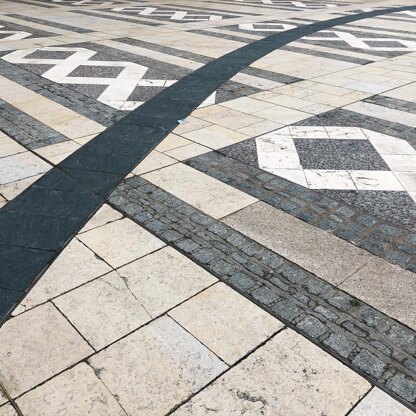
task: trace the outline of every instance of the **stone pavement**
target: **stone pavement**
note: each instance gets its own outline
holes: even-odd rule
[[[0,416],[140,416],[160,415],[411,416],[416,409],[416,6],[409,0],[392,1],[178,0],[141,1],[125,0],[12,0],[0,1],[0,323]]]

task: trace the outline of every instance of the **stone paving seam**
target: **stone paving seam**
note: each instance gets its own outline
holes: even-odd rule
[[[226,148],[215,152],[208,153],[189,159],[185,163],[190,166],[267,203],[314,226],[329,232],[334,235],[407,270],[416,272],[416,234],[361,211],[354,207],[326,196],[320,192],[303,187],[288,180],[264,171],[254,166],[247,165],[235,159],[229,158]]]
[[[133,177],[120,184],[109,198],[109,204],[118,210],[224,282],[309,339],[359,373],[416,411],[416,332],[296,265],[263,246],[140,177]]]
[[[303,36],[334,26],[393,12],[408,10],[415,10],[416,6],[405,6],[398,8],[392,8],[339,17],[289,30],[258,40],[222,56],[200,68],[163,91],[96,137],[71,155],[42,177],[31,187],[15,198],[14,203],[18,204],[23,214],[10,211],[10,203],[0,210],[0,228],[3,232],[0,236],[0,259],[3,266],[0,272],[0,279],[4,285],[13,286],[17,281],[20,286],[31,287],[50,263],[54,257],[45,258],[38,256],[39,252],[30,252],[28,246],[49,250],[58,254],[104,202],[107,196],[139,162],[177,126],[177,121],[185,118],[222,84],[252,63],[271,52]],[[52,208],[51,204],[58,204],[58,209],[65,213],[65,218],[34,215],[32,211],[33,201],[43,200],[46,211]],[[67,189],[75,189],[84,200],[84,204],[68,204]],[[51,185],[53,189],[62,188],[61,199],[50,199]],[[16,305],[7,298],[8,304],[3,308],[10,312]],[[10,248],[10,244],[21,246],[18,253]],[[0,323],[6,318],[7,314],[2,316]],[[10,276],[14,276],[14,282],[10,282]],[[31,257],[31,262],[27,261],[26,256]]]

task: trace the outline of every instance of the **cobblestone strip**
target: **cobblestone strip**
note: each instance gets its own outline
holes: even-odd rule
[[[186,161],[187,164],[215,178],[255,197],[306,222],[329,232],[392,263],[416,273],[416,234],[404,229],[389,224],[375,216],[363,213],[351,206],[328,197],[319,192],[308,189],[285,179],[266,172],[256,167],[245,164],[215,152],[211,152]]]
[[[286,323],[323,348],[329,351],[351,367],[379,385],[416,411],[416,333],[408,328],[360,301],[350,296],[236,231],[141,178],[135,177],[123,182],[110,196],[109,202],[155,235],[182,252],[191,259]]]
[[[68,87],[55,83],[25,69],[2,60],[0,67],[0,75],[1,75],[19,84],[72,110],[98,123],[108,127],[126,115],[126,113],[103,104]]]
[[[24,146],[32,150],[49,145],[70,140],[68,138],[16,108],[1,100],[0,101],[0,130],[5,133]]]

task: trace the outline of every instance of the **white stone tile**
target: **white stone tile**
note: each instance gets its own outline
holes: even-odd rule
[[[403,191],[404,189],[400,182],[398,180],[393,172],[387,171],[362,171],[357,170],[353,171],[349,171],[349,172],[354,183],[358,190],[373,190],[396,191]]]
[[[190,141],[180,136],[171,133],[154,149],[160,152],[165,152],[191,143]],[[197,120],[199,119],[195,119],[193,120]]]
[[[107,264],[95,256],[93,252],[86,247],[75,238],[69,244],[60,254],[35,285],[29,292],[14,312],[16,314],[20,313],[37,305],[55,297],[63,293],[104,274],[108,273],[112,269]]]
[[[81,363],[73,368],[66,371],[39,387],[27,393],[18,399],[17,403],[19,407],[25,415],[38,416],[84,416],[88,415],[107,416],[127,416],[123,410],[101,381],[96,376],[92,368],[85,363]]]
[[[172,414],[178,416],[190,415],[195,416],[208,415],[214,413],[225,416],[250,415],[258,415],[319,416],[323,415],[334,416],[345,415],[348,411],[366,392],[371,386],[368,382],[321,349],[293,331],[285,330],[278,334],[246,359],[230,370]]]
[[[4,385],[12,397],[19,395],[90,355],[94,351],[88,345],[52,304],[48,303],[7,321],[0,330],[0,371]]]
[[[346,84],[345,87],[347,88],[355,90],[374,94],[378,94],[386,91],[392,88],[388,85],[381,84],[368,82],[364,81],[356,81]]]
[[[217,149],[231,145],[240,142],[249,138],[249,136],[227,128],[215,125],[207,127],[183,134],[183,136],[191,140],[200,144],[208,147],[212,149]]]
[[[94,228],[96,228],[106,224],[117,220],[122,218],[124,216],[118,211],[117,211],[108,205],[104,203],[102,206],[87,223],[80,232],[84,232]]]
[[[144,178],[186,202],[192,205],[196,208],[215,218],[220,218],[251,204],[258,200],[242,192],[209,176],[186,165],[178,164],[153,172],[143,175]]]
[[[215,283],[218,280],[212,275],[188,259],[177,251],[170,247],[167,247],[154,253],[144,257],[130,264],[119,269],[118,272],[125,281],[132,292],[152,317],[156,317],[177,305],[207,287]]]
[[[191,131],[203,128],[208,126],[212,124],[210,122],[191,116],[190,116],[185,120],[188,120],[184,123],[177,126],[173,131],[174,134],[178,135],[182,135]],[[201,110],[197,110],[195,111],[199,111]],[[210,108],[212,107],[211,105]]]
[[[264,101],[257,100],[249,97],[242,97],[221,103],[222,106],[238,111],[249,114],[265,109],[272,107],[273,105],[268,103]]]
[[[408,101],[413,102],[415,101],[416,93],[416,82],[388,91],[384,92],[383,95],[392,98],[394,98]]]
[[[51,166],[30,152],[26,152],[0,158],[0,185],[6,184],[40,174],[49,170]]]
[[[395,175],[400,182],[403,186],[406,191],[411,192],[416,192],[416,172],[395,172]]]
[[[416,154],[410,155],[386,155],[382,154],[383,159],[385,160],[391,170],[395,172],[416,172]]]
[[[119,267],[136,259],[152,252],[166,245],[147,231],[129,219],[126,218],[121,220],[112,222],[79,235],[79,239],[114,268]]]
[[[77,143],[73,141],[68,141],[59,143],[47,146],[45,146],[33,151],[41,156],[50,161],[57,156],[65,155],[65,157],[80,148],[81,146]]]
[[[236,130],[262,121],[262,119],[251,114],[248,114],[230,109],[225,110],[227,111],[217,113],[203,118],[205,120],[212,123],[232,130]],[[262,103],[262,100],[257,102]]]
[[[373,146],[378,152],[381,155],[416,155],[416,151],[407,141],[391,136],[369,130],[364,130],[366,135]]]
[[[161,317],[91,358],[90,362],[93,368],[99,371],[99,377],[113,395],[117,395],[119,402],[129,416],[138,415],[155,416],[164,415],[192,394],[197,391],[225,370],[227,366],[212,353],[170,318],[166,317]]]
[[[0,407],[0,416],[18,416],[18,414],[10,403],[8,403]]]
[[[84,285],[55,299],[54,303],[74,326],[95,349],[99,350],[132,331],[149,321],[151,317],[132,293],[126,283],[115,271],[109,274]]]
[[[0,158],[3,157],[12,155],[24,152],[27,150],[17,142],[6,135],[0,132]]]
[[[286,107],[276,105],[271,108],[254,113],[256,116],[270,120],[284,125],[288,125],[302,120],[310,117],[310,114],[300,111]]]
[[[286,179],[290,181],[306,187],[310,187],[306,179],[303,169],[283,169],[275,167],[271,167],[270,166],[261,168],[273,174],[281,177]]]
[[[269,120],[265,120],[258,123],[240,129],[237,131],[250,137],[251,137],[266,133],[277,129],[283,126],[282,124],[276,123]]]
[[[329,126],[325,126],[326,131],[331,139],[337,139],[360,140],[368,140],[362,129],[355,127],[347,127]]]
[[[324,126],[289,126],[290,133],[293,138],[318,139],[328,139],[329,137],[327,132]]]
[[[159,169],[163,167],[171,165],[177,162],[176,160],[166,155],[155,150],[153,150],[148,156],[138,164],[135,169],[131,172],[136,175],[141,175],[145,173]]]
[[[397,401],[376,387],[374,387],[367,396],[366,395],[357,406],[348,414],[351,416],[412,416],[414,413]]]
[[[4,185],[0,185],[0,193],[9,200],[13,199],[27,188],[43,175],[36,175],[17,181],[8,183]]]
[[[311,189],[328,189],[351,190],[355,190],[356,188],[353,181],[351,177],[347,171],[327,170],[309,170],[305,169],[304,171],[308,184]]]
[[[223,283],[218,283],[202,292],[171,311],[169,313],[177,322],[212,351],[230,365],[234,363],[272,335],[278,330],[284,327],[282,323]]]
[[[165,154],[171,157],[180,161],[188,159],[211,151],[213,150],[197,143],[190,142],[190,144],[173,149],[165,152]]]

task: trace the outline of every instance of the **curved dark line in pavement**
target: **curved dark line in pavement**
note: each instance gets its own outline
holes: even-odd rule
[[[208,63],[163,91],[99,135],[67,158],[0,210],[0,325],[8,317],[12,310],[39,278],[53,260],[104,202],[109,194],[138,163],[177,126],[177,120],[185,118],[226,81],[254,62],[273,51],[304,36],[339,25],[400,11],[415,10],[416,6],[405,6],[349,15],[307,25],[274,34],[244,46]]]

